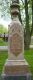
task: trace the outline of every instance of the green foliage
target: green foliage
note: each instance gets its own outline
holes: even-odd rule
[[[6,27],[4,27],[1,23],[0,25],[0,32],[1,34],[5,32],[6,33],[8,33],[8,31]]]
[[[5,19],[7,19],[10,15],[10,6],[11,0],[0,0],[0,16],[4,18]]]
[[[33,74],[33,49],[29,50],[26,50],[25,53],[25,58],[29,64],[31,72],[32,72],[32,76]]]
[[[1,39],[0,37],[0,46],[8,46],[8,42],[3,41],[2,37]]]
[[[0,13],[1,17],[4,17],[6,19],[10,18],[10,5],[12,2],[12,0],[0,0]],[[25,8],[25,0],[24,1],[22,0],[18,0],[21,2],[19,3],[20,5],[21,16],[23,24],[25,24],[26,20],[25,22],[25,10],[24,12]],[[33,9],[30,9],[32,4],[30,3],[32,3],[31,0],[28,1],[29,9],[29,19],[31,24],[31,14],[32,16],[31,11]]]
[[[32,2],[33,0],[18,0],[19,6],[20,4],[20,12],[19,19],[24,25],[25,30],[26,34],[25,32],[25,38],[24,38],[26,42],[26,44],[28,44],[26,47],[30,45],[31,35],[33,31],[33,27],[32,29],[33,25],[32,22],[33,24],[33,20],[32,15],[33,17],[32,6],[33,5]],[[6,19],[10,18],[10,5],[12,2],[12,0],[0,0],[0,11],[1,17],[4,17]],[[25,3],[26,1],[26,5]],[[6,32],[6,29],[5,30]],[[1,30],[1,32],[2,32],[2,31]],[[29,39],[29,40],[28,41],[28,39]],[[16,0],[16,1],[17,1],[17,0]]]
[[[1,74],[5,61],[6,60],[8,56],[7,51],[0,51],[0,72]]]

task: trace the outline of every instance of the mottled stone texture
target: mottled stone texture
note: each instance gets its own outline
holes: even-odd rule
[[[23,74],[27,74],[29,71],[29,67],[26,61],[25,60],[23,61],[8,61],[5,65],[5,71],[4,69],[5,73],[5,74],[12,75]]]
[[[16,2],[18,2],[18,0],[12,0],[12,3],[17,3],[18,4],[12,4],[11,6],[12,8],[10,12],[12,13],[12,19],[13,19],[9,26],[8,31],[9,29],[8,33],[9,31],[8,38],[8,59],[5,64],[4,66],[3,73],[3,77],[5,74],[5,78],[7,76],[19,76],[23,75],[23,77],[26,73],[26,75],[30,74],[29,68],[28,64],[24,58],[24,29],[23,24],[21,24],[18,18],[19,12],[19,6],[17,5],[20,5]],[[14,6],[14,7],[13,8],[13,6]],[[27,80],[28,80],[28,79],[27,78]]]
[[[23,27],[21,24],[18,19],[14,19],[10,25],[9,27],[9,31],[8,44],[9,44],[8,47],[8,51],[9,55],[8,53],[8,58],[4,66],[3,72],[4,70],[3,76],[5,73],[5,76],[10,76],[8,75],[13,76],[19,76],[27,74],[30,74],[28,63],[26,61],[23,56],[24,56],[23,52],[24,54],[24,34],[23,30],[24,32]]]
[[[5,65],[5,74],[11,75],[9,74],[15,75],[16,74],[17,76],[18,73],[22,74],[26,74],[30,71],[29,70],[28,66],[22,65],[17,65],[13,66],[8,66],[6,67]]]
[[[9,28],[9,52],[10,54],[14,54],[16,57],[20,54],[22,53],[23,55],[24,49],[24,42],[23,31],[23,27],[19,21],[18,19],[16,20],[14,20],[11,24]]]
[[[17,55],[20,54],[22,51],[22,40],[20,36],[16,33],[16,34],[13,35],[10,40],[11,40],[10,43],[10,50],[15,56],[19,56]]]

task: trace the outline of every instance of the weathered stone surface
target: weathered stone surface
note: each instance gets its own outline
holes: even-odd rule
[[[13,20],[9,26],[9,33],[8,37],[9,35],[8,40],[8,59],[5,64],[4,67],[3,71],[4,69],[4,71],[3,75],[4,73],[7,77],[7,75],[10,76],[8,75],[14,76],[12,75],[16,76],[21,75],[19,76],[31,73],[29,71],[28,62],[27,64],[24,58],[24,53],[23,55],[24,51],[24,31],[23,26],[18,19],[17,11],[15,7],[15,11],[14,9],[11,10],[14,10],[13,15],[12,13],[13,17],[12,16]],[[12,0],[12,3],[17,1],[19,0]],[[18,10],[19,12],[19,7]],[[16,15],[15,13],[16,11]],[[15,3],[15,5],[16,5],[16,4]],[[17,7],[18,7],[18,6],[17,5]]]
[[[24,53],[23,52],[24,45],[23,47],[24,44],[24,40],[23,33],[23,26],[21,26],[21,23],[17,20],[17,23],[16,20],[14,21],[13,22],[10,26],[9,31],[9,51],[10,55],[11,53],[15,55],[17,57],[20,53]]]
[[[10,39],[10,50],[15,56],[19,56],[17,55],[20,54],[22,51],[22,40],[20,36],[16,33],[16,34],[13,35]]]
[[[5,74],[9,74],[8,75],[20,73],[21,74],[26,74],[30,71],[29,70],[28,66],[24,65],[26,66],[22,65],[18,65],[14,66],[8,66],[6,67],[5,65]]]
[[[11,60],[7,61],[7,63],[5,64],[4,71],[5,75],[15,75],[13,76],[20,74],[18,75],[26,74],[30,73],[28,64],[25,60],[23,61],[12,61]]]

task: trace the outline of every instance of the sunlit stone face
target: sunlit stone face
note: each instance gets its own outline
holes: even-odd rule
[[[14,33],[12,37],[10,37],[10,52],[12,52],[15,56],[19,56],[17,55],[20,54],[22,51],[22,40],[20,36],[16,33],[15,34]]]

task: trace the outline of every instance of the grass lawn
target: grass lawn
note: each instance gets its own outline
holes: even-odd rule
[[[7,46],[9,44],[7,42],[3,41],[2,37],[1,39],[0,37],[0,46]]]
[[[30,69],[33,75],[33,50],[32,49],[30,50],[26,50],[24,54],[25,59],[26,59],[30,66]],[[8,52],[6,51],[1,51],[0,54],[0,74],[1,74],[3,67],[4,64],[6,59],[7,59],[8,55]]]
[[[7,51],[1,51],[0,54],[0,75],[2,71],[2,69],[4,64],[6,59],[7,59],[8,53],[7,55]]]
[[[30,50],[26,50],[24,55],[25,57],[25,58],[29,64],[30,66],[30,70],[33,76],[33,49]]]

